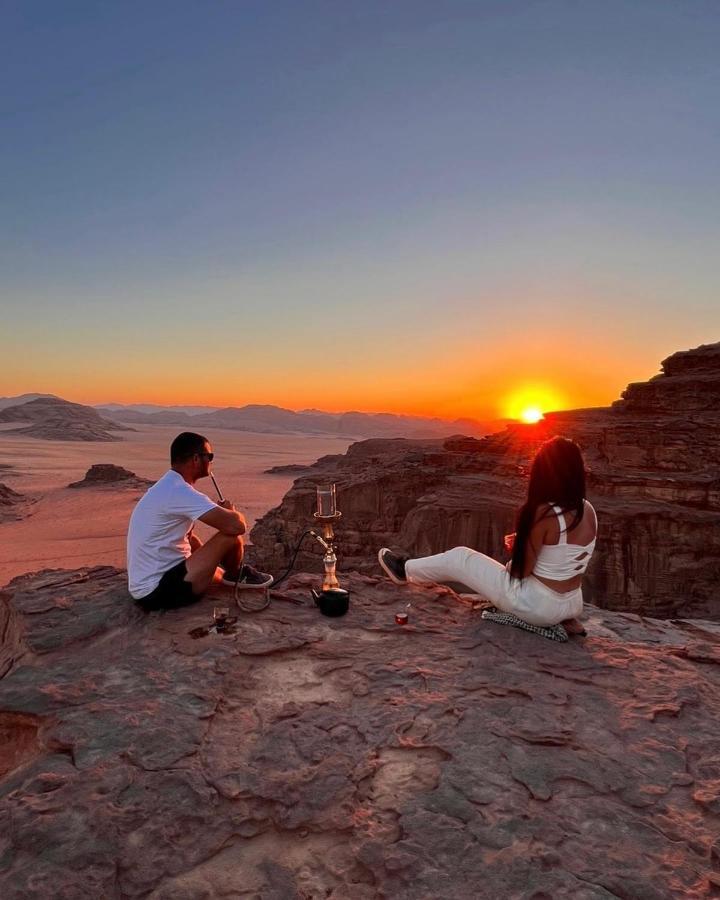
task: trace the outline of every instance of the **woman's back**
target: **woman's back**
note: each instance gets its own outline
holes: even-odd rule
[[[553,510],[554,516],[540,518],[532,530],[541,530],[542,538],[532,570],[532,575],[556,589],[569,590],[579,586],[582,576],[586,570],[595,547],[597,528],[597,519],[595,511],[591,504],[584,500],[584,513],[579,523],[573,525],[571,513],[566,514],[557,506],[547,507]]]

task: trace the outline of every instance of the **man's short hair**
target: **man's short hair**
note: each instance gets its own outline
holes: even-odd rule
[[[203,452],[205,445],[208,441],[205,437],[199,434],[190,432],[183,432],[176,437],[173,441],[170,448],[170,458],[171,464],[181,463],[195,455]]]

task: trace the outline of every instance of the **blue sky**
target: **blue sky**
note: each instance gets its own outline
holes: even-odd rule
[[[565,406],[610,402],[629,380],[649,377],[667,353],[719,338],[717,245],[720,234],[720,6],[701,2],[181,2],[5,3],[0,51],[0,290],[4,313],[0,394],[48,389],[82,401],[250,402],[481,415],[497,409],[507,385],[535,379],[555,387]],[[319,358],[334,373],[331,388],[318,377]]]

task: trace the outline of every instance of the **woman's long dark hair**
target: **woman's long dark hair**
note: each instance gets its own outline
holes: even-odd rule
[[[524,570],[530,533],[534,523],[538,507],[544,504],[558,505],[564,513],[572,512],[575,518],[566,526],[568,532],[577,526],[583,518],[586,487],[584,462],[579,446],[572,440],[557,436],[542,444],[535,455],[530,470],[527,499],[517,514],[515,539],[510,570],[511,576],[522,579]],[[541,518],[555,515],[550,508]]]

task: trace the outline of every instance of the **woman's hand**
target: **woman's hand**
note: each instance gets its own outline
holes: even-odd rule
[[[504,535],[504,546],[507,552],[511,553],[513,552],[516,534],[515,532]]]

